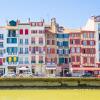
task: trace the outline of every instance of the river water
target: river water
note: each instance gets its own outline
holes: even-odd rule
[[[100,100],[100,90],[96,90],[80,89],[81,90],[78,89],[69,90],[71,89],[64,90],[61,90],[57,89],[59,90],[0,90],[0,100]]]

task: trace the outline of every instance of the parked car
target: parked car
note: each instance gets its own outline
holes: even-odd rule
[[[90,73],[85,73],[87,74],[82,75],[82,77],[92,77],[94,76]]]

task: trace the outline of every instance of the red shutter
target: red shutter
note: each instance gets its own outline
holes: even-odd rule
[[[76,56],[76,61],[79,62],[80,62],[80,56]]]
[[[23,29],[20,29],[20,33],[22,36],[23,32]]]
[[[90,45],[90,41],[88,39],[87,44],[88,45]]]
[[[3,59],[1,57],[0,59],[0,65],[4,64],[3,63]]]
[[[28,33],[28,29],[25,29],[25,35],[29,34]]]
[[[52,45],[55,45],[55,40],[52,40]]]
[[[76,39],[75,42],[75,44],[80,44],[80,40],[78,39]]]
[[[95,63],[95,58],[93,57],[90,58],[90,63],[93,64]]]
[[[73,63],[74,61],[75,63],[75,57],[73,55],[71,58]]]
[[[83,57],[83,62],[84,64],[87,63],[87,57]]]

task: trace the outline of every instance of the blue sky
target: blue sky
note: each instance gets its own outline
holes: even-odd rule
[[[90,16],[95,15],[100,15],[100,0],[0,0],[0,26],[6,24],[4,23],[8,20],[14,19],[15,21],[16,19],[27,20],[30,16],[30,19],[34,21],[35,20],[40,20],[44,18],[47,22],[48,21],[53,17],[56,17],[58,23],[61,25],[68,27],[75,28],[83,26],[86,22]]]

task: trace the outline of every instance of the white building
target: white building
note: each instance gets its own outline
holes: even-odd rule
[[[85,30],[95,31],[96,32],[95,35],[96,33],[95,37],[96,43],[96,48],[95,46],[96,50],[96,61],[97,67],[100,67],[100,16],[93,16],[90,18],[89,19],[87,22],[85,27],[82,28]],[[99,72],[100,74],[100,71]]]
[[[30,42],[31,37],[30,34],[31,36],[30,29],[30,23],[28,22],[26,23],[22,22],[22,24],[19,20],[17,24],[18,31],[18,35],[19,33],[18,38],[18,55],[19,59],[18,72],[20,74],[30,74],[31,75],[32,74],[31,61],[31,56],[30,53],[31,55],[30,46],[31,40]]]
[[[31,40],[30,38],[31,42],[30,48],[31,50],[31,62],[32,72],[36,75],[44,75],[45,73],[45,32],[44,19],[43,21],[35,22],[30,22],[31,26],[30,30],[30,34]]]

